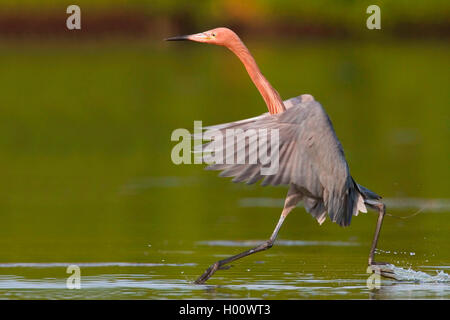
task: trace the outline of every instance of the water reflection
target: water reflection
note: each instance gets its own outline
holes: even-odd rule
[[[382,278],[380,288],[371,290],[367,286],[368,274],[356,272],[344,265],[323,265],[324,272],[320,272],[316,261],[312,260],[301,272],[298,264],[282,260],[287,258],[280,254],[272,254],[267,264],[261,264],[257,261],[249,262],[242,266],[234,266],[238,270],[221,271],[205,285],[193,285],[198,265],[192,262],[182,263],[136,263],[118,262],[78,263],[81,269],[81,289],[67,289],[64,274],[66,267],[75,263],[0,263],[3,273],[0,277],[0,298],[29,299],[86,299],[195,298],[307,299],[340,298],[362,299],[366,298],[375,299],[436,298],[450,298],[450,284],[447,273],[445,282],[430,282],[430,275],[438,270],[442,278],[448,266],[429,266],[425,268],[427,273],[404,270],[410,276],[402,281],[398,281]],[[42,269],[48,269],[44,278]],[[418,277],[411,279],[413,273]],[[279,264],[272,264],[276,260]]]
[[[450,285],[443,283],[407,283],[383,280],[380,289],[369,290],[366,285],[365,279],[339,279],[309,278],[303,274],[304,279],[289,277],[278,280],[262,280],[256,281],[249,278],[233,279],[229,284],[213,285],[195,285],[186,280],[162,279],[147,274],[131,273],[116,273],[114,274],[101,274],[82,277],[82,287],[78,290],[66,288],[65,279],[34,279],[13,275],[6,275],[0,276],[0,297],[4,298],[63,299],[118,299],[141,298],[247,298],[258,299],[275,299],[284,297],[289,299],[304,298],[323,298],[327,297],[340,298],[400,299],[411,298],[450,298]]]

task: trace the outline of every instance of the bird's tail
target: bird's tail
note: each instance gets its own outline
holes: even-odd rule
[[[348,188],[344,195],[329,194],[327,198],[319,200],[305,197],[304,202],[305,209],[321,224],[325,221],[328,212],[331,221],[343,226],[349,226],[353,216],[357,216],[360,212],[367,213],[366,203],[377,202],[382,198],[372,191],[358,184],[351,178]]]
[[[374,192],[360,185],[353,180],[353,177],[352,179],[354,184],[358,190],[361,195],[363,196],[364,200],[380,200],[383,198]]]

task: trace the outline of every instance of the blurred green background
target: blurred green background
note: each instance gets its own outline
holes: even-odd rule
[[[164,37],[203,31],[217,26],[229,26],[241,35],[267,78],[285,99],[305,93],[311,93],[327,110],[345,150],[352,174],[359,183],[388,198],[449,199],[450,181],[449,5],[448,1],[380,1],[382,30],[368,30],[365,24],[368,1],[156,1],[77,1],[82,13],[82,30],[69,31],[65,28],[66,8],[71,3],[63,1],[8,1],[0,3],[0,223],[0,262],[71,262],[114,261],[198,263],[191,271],[193,278],[215,260],[211,255],[218,249],[199,246],[198,241],[224,239],[230,240],[265,239],[270,235],[280,212],[279,208],[250,208],[240,205],[242,199],[257,197],[284,198],[287,189],[235,185],[198,165],[174,165],[171,161],[171,132],[178,127],[193,130],[193,120],[201,120],[208,125],[252,117],[265,112],[266,108],[240,62],[224,48],[190,43],[165,43]],[[387,217],[380,243],[381,248],[416,251],[417,265],[423,264],[430,253],[437,254],[435,265],[449,263],[448,212],[430,212],[425,211],[407,221]],[[362,244],[357,259],[363,274],[375,221],[371,213],[355,218],[350,229],[342,229],[328,221],[321,227],[300,208],[289,218],[280,235],[284,239],[323,240],[356,240]],[[155,277],[170,279],[178,276],[163,268]],[[192,255],[172,254],[164,258],[165,252],[191,249]],[[392,213],[405,216],[415,211],[403,209]],[[340,249],[341,264],[349,252]],[[294,251],[293,260],[305,255],[300,251]],[[231,254],[241,249],[225,249],[222,254]],[[268,255],[266,264],[278,260]],[[324,251],[327,258],[337,253]],[[44,276],[37,270],[35,278]]]

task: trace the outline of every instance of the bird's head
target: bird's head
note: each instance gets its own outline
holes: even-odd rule
[[[227,28],[221,27],[195,34],[181,36],[177,36],[165,39],[167,41],[179,41],[188,40],[198,42],[213,44],[218,45],[227,46],[236,40],[239,40],[238,36],[231,30]]]

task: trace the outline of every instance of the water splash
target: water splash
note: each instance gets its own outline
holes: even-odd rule
[[[445,283],[450,282],[450,275],[442,271],[436,271],[436,275],[431,275],[421,271],[416,271],[410,268],[406,269],[390,264],[384,265],[376,266],[375,272],[379,272],[383,276],[394,279],[400,281],[410,281],[424,283]],[[374,266],[371,267],[374,268]]]

